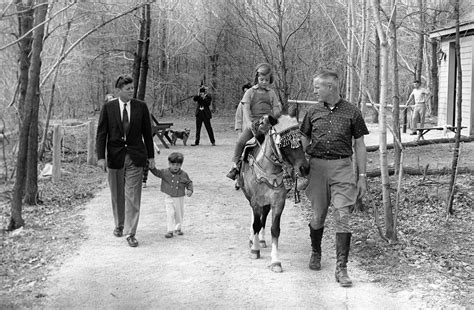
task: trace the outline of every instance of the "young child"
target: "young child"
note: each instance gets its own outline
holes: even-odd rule
[[[193,184],[186,172],[181,169],[184,159],[184,155],[178,152],[173,152],[168,157],[169,167],[166,169],[157,169],[155,168],[150,170],[155,176],[162,179],[161,186],[161,192],[166,193],[165,202],[167,217],[167,232],[164,237],[168,238],[173,237],[173,232],[179,235],[183,235],[182,229],[182,225],[184,210],[184,199],[185,193],[189,198],[193,193]]]
[[[273,82],[273,73],[270,64],[266,63],[263,63],[256,66],[255,73],[254,85],[246,91],[241,101],[244,116],[253,123],[259,121],[262,116],[269,115],[278,118],[281,111],[281,106],[275,91],[269,87]],[[247,141],[254,136],[250,127],[243,128],[242,132],[236,144],[232,160],[234,164],[232,168],[226,176],[235,181],[239,172],[239,168],[237,164],[240,158]]]

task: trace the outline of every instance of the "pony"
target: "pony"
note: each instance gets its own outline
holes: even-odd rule
[[[263,117],[254,132],[256,137],[248,142],[244,152],[240,170],[239,181],[242,191],[249,202],[252,211],[249,242],[251,259],[260,259],[260,247],[266,247],[265,234],[265,223],[270,210],[272,211],[272,224],[271,228],[272,244],[270,269],[274,272],[278,273],[283,271],[278,253],[278,241],[280,234],[280,222],[287,195],[287,190],[284,183],[285,172],[291,175],[294,180],[298,176],[305,176],[310,168],[304,152],[301,140],[301,135],[298,122],[295,117],[291,117],[287,115],[281,115],[277,120],[268,116]]]

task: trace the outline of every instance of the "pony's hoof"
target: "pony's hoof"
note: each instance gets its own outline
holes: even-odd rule
[[[260,250],[251,250],[250,253],[250,258],[253,259],[259,259],[260,257]]]
[[[259,243],[261,248],[267,248],[267,245],[265,240],[260,240]]]
[[[278,273],[282,273],[283,271],[282,267],[280,262],[276,262],[269,265],[269,267],[273,272]]]

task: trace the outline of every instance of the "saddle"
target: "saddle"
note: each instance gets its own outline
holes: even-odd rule
[[[247,141],[245,146],[241,157],[242,161],[248,162],[248,157],[251,150],[258,145],[258,142],[256,138],[254,137],[251,138],[251,139]]]

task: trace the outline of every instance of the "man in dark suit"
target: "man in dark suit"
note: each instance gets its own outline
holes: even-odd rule
[[[154,152],[149,111],[145,102],[132,98],[134,90],[133,79],[129,76],[119,76],[115,85],[118,92],[118,99],[113,99],[103,105],[98,124],[96,145],[98,160],[98,164],[104,171],[108,171],[108,181],[111,193],[112,205],[115,223],[114,235],[118,237],[128,234],[127,241],[131,247],[139,246],[135,236],[138,224],[140,207],[143,170],[146,164],[151,168],[155,167]]]
[[[203,122],[209,136],[210,141],[213,146],[215,146],[215,140],[213,130],[211,125],[211,121],[212,115],[210,107],[212,102],[212,98],[207,92],[205,87],[201,87],[199,91],[199,95],[194,96],[193,100],[197,103],[195,115],[196,117],[196,132],[195,143],[191,146],[197,146],[200,142],[200,134]]]

